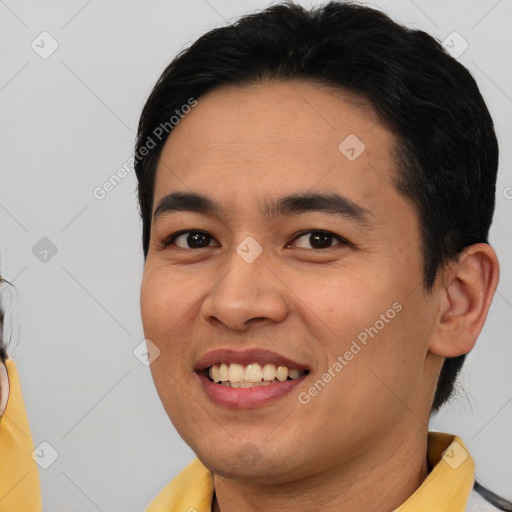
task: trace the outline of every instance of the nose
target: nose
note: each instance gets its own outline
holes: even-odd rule
[[[287,316],[289,307],[286,297],[289,290],[274,270],[263,252],[256,260],[249,262],[234,251],[227,263],[221,279],[216,281],[201,307],[201,314],[207,322],[235,330],[245,331],[255,324],[270,324],[282,322]]]

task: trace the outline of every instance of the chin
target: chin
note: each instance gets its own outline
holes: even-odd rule
[[[303,473],[306,466],[296,458],[296,452],[287,457],[284,453],[290,453],[283,446],[283,455],[273,449],[271,453],[262,453],[266,443],[262,442],[262,448],[249,441],[241,440],[236,441],[232,439],[230,444],[218,448],[212,449],[213,444],[203,447],[191,446],[196,455],[205,466],[213,473],[225,478],[250,479],[251,483],[268,484],[284,483],[296,480],[307,476]]]

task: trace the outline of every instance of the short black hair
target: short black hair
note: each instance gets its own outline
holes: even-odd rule
[[[423,31],[410,29],[391,20],[385,13],[362,5],[334,1],[308,10],[291,2],[285,2],[243,17],[231,25],[211,30],[178,55],[163,72],[144,106],[138,128],[134,162],[138,185],[139,206],[143,224],[142,242],[145,259],[149,248],[156,167],[165,141],[174,126],[169,119],[189,101],[223,85],[243,85],[274,79],[286,81],[305,80],[336,87],[356,94],[367,102],[396,137],[397,143],[394,153],[398,170],[392,182],[398,192],[412,201],[419,214],[424,266],[423,285],[427,293],[431,291],[440,267],[457,257],[464,248],[475,243],[487,243],[495,205],[495,193],[498,162],[498,145],[491,117],[475,81],[467,69],[447,53],[440,43]],[[466,355],[445,359],[431,409],[438,410],[452,394],[455,381]]]

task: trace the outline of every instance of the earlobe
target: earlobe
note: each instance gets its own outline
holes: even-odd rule
[[[455,357],[467,353],[473,348],[485,322],[499,279],[499,263],[495,252],[489,244],[479,243],[467,247],[459,256],[457,262],[453,264],[443,273],[442,280],[440,307],[435,334],[429,348],[431,352],[444,357]]]

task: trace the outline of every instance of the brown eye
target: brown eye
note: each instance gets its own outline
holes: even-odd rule
[[[181,248],[186,249],[203,248],[208,247],[213,238],[206,233],[198,231],[185,231],[174,235],[170,238],[164,243],[164,247],[174,244]],[[180,242],[176,241],[180,240]]]
[[[318,231],[309,231],[302,234],[293,241],[295,242],[303,237],[306,241],[306,245],[299,245],[299,247],[304,248],[323,249],[327,249],[331,248],[333,240],[338,240],[336,241],[341,242],[335,245],[343,245],[347,243],[346,241],[330,232],[326,231],[316,230]],[[310,247],[306,246],[310,243]]]

